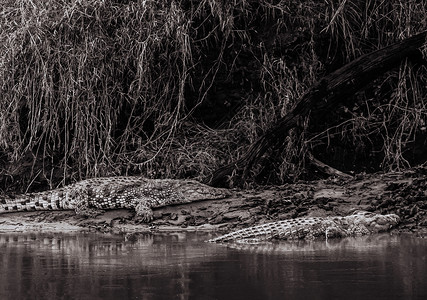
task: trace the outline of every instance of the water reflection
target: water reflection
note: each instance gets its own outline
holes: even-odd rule
[[[227,247],[202,242],[210,237],[206,234],[186,234],[142,235],[132,242],[125,241],[123,237],[92,234],[0,234],[0,299],[219,299],[323,299],[327,298],[364,299],[423,299],[427,294],[427,250],[427,241],[409,236],[392,236],[386,235],[329,241],[284,243]]]

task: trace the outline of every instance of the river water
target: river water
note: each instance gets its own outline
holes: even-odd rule
[[[202,242],[212,236],[207,233],[176,233],[152,235],[141,235],[131,241],[127,241],[121,236],[94,234],[22,234],[0,234],[0,299],[180,299],[355,299],[427,299],[427,240],[408,235],[384,235],[346,239],[339,241],[326,241],[268,244],[257,246],[242,246],[233,248]]]

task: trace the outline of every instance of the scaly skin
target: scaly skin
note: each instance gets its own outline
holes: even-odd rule
[[[275,240],[292,240],[296,239],[335,238],[371,234],[386,231],[399,223],[401,218],[394,214],[382,215],[364,211],[357,211],[350,215],[343,217],[314,217],[290,219],[286,220],[269,223],[243,229],[209,240],[208,242],[212,242],[223,243],[227,242],[244,243],[256,243]]]
[[[9,212],[43,210],[73,210],[80,215],[93,216],[98,214],[100,210],[125,208],[130,209],[135,209],[137,217],[146,222],[153,220],[153,213],[152,208],[193,202],[203,200],[221,199],[230,196],[230,192],[224,189],[213,188],[193,180],[149,179],[138,177],[123,177],[109,177],[88,179],[57,189],[36,193],[31,193],[15,196],[8,199],[0,199],[0,214]]]

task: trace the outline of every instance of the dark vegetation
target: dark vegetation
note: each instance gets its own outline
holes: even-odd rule
[[[321,85],[321,80],[356,59],[427,30],[427,1],[404,0],[375,1],[347,0],[308,1],[182,0],[169,1],[57,0],[1,0],[0,24],[0,183],[3,190],[38,190],[94,176],[133,175],[161,178],[208,178],[215,170],[244,156],[250,145],[290,112],[307,91]],[[310,113],[300,118],[297,126],[284,135],[280,147],[268,148],[241,182],[238,172],[227,173],[228,184],[275,184],[319,177],[324,175],[311,168],[310,156],[344,172],[351,173],[399,170],[425,163],[427,159],[427,88],[426,43],[419,52],[403,59],[392,68],[386,69],[348,96],[350,105],[338,105],[313,121]]]
[[[273,149],[281,149],[283,142],[293,129],[302,132],[300,124],[306,119],[315,124],[320,123],[333,111],[342,106],[351,107],[355,105],[355,101],[352,96],[363,87],[376,79],[378,75],[397,67],[405,59],[411,59],[420,53],[419,49],[425,42],[427,35],[427,31],[392,45],[359,57],[351,62],[324,77],[301,97],[290,111],[257,139],[240,159],[216,170],[209,179],[210,183],[217,186],[226,182],[226,178],[234,172],[238,174],[236,178],[242,181],[249,177],[251,169],[260,161],[265,153]],[[310,163],[326,175],[352,177],[327,165],[316,159],[313,155],[309,154]]]

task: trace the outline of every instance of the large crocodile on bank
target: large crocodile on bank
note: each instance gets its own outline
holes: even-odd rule
[[[286,240],[307,239],[309,240],[319,238],[339,238],[351,236],[366,235],[386,231],[397,225],[400,221],[400,218],[394,214],[383,215],[359,210],[350,215],[343,217],[313,217],[290,219],[260,225],[243,229],[223,235],[207,241],[221,243],[229,242],[240,243],[256,243],[275,240]]]
[[[108,177],[88,179],[57,189],[36,193],[31,193],[0,199],[0,213],[24,211],[45,210],[75,210],[77,215],[93,216],[99,214],[100,210],[125,208],[136,210],[136,217],[147,223],[153,219],[153,208],[187,203],[205,200],[228,198],[231,194],[227,189],[214,188],[192,180],[150,179],[140,177],[122,176],[120,177]]]

